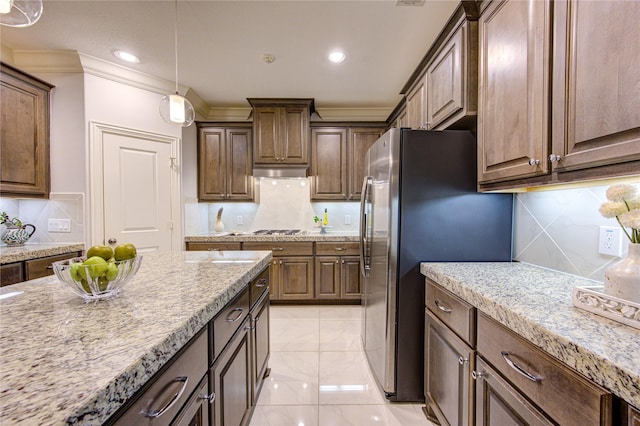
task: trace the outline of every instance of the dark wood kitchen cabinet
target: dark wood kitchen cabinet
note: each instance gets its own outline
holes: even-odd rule
[[[364,169],[366,152],[384,132],[385,127],[381,125],[371,126],[358,125],[354,126],[313,127],[311,131],[312,162],[311,171],[311,200],[360,200]]]
[[[272,250],[273,258],[270,270],[270,300],[310,300],[314,298],[314,272],[313,242],[243,242],[243,250]]]
[[[186,242],[186,250],[189,251],[236,251],[241,250],[242,242]]]
[[[6,264],[0,265],[0,269],[2,273],[0,280],[0,286],[4,286],[47,276],[54,274],[52,264],[55,262],[82,256],[82,251],[77,251],[58,255],[54,255]]]
[[[639,163],[632,164],[627,162],[640,160],[640,70],[640,51],[637,47],[640,39],[640,4],[636,2],[603,1],[589,2],[570,0],[566,1],[554,1],[554,39],[552,129],[552,169],[559,172],[620,163],[620,171],[624,173],[637,172],[640,168]]]
[[[422,129],[426,128],[427,118],[426,107],[427,87],[425,74],[423,73],[414,83],[412,88],[408,92],[406,96],[406,125],[412,129]]]
[[[254,164],[258,167],[267,167],[271,165],[298,167],[305,167],[309,165],[309,127],[310,115],[314,110],[313,99],[266,99],[250,98],[248,100],[252,107],[254,136],[253,155]]]
[[[479,19],[479,87],[477,135],[478,145],[478,182],[482,183],[548,174],[549,166],[547,161],[549,140],[549,70],[551,46],[551,2],[547,0],[497,0],[489,3]]]
[[[50,189],[50,130],[50,92],[53,86],[4,63],[0,64],[0,196],[11,197],[48,198]]]
[[[315,298],[320,299],[361,300],[361,287],[360,260],[358,255],[359,247],[358,243],[344,243],[316,242],[315,271]]]
[[[248,201],[253,200],[252,154],[252,129],[250,124],[243,123],[234,125],[230,124],[223,126],[214,125],[210,123],[198,123],[198,201]]]

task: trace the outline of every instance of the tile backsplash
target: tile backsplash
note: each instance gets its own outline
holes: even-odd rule
[[[620,257],[598,254],[599,230],[600,226],[618,227],[617,220],[602,217],[599,212],[599,207],[606,199],[606,190],[609,186],[594,186],[585,188],[523,193],[516,195],[514,203],[514,259],[520,261],[600,281],[604,281],[604,272],[607,267],[618,261]],[[623,256],[626,256],[627,244],[625,236]],[[640,188],[640,181],[634,183]]]
[[[33,243],[49,243],[53,242],[68,243],[84,243],[84,193],[51,193],[49,200],[28,199],[0,198],[0,211],[6,211],[10,217],[18,217],[22,222],[31,224],[36,227],[36,231],[28,242]],[[70,219],[70,233],[48,232],[48,219]],[[4,231],[4,225],[0,225],[0,232]]]

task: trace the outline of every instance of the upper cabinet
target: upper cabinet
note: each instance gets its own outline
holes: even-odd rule
[[[552,169],[560,171],[640,160],[640,26],[640,2],[603,1],[554,1],[554,48],[553,79],[552,144],[551,161]]]
[[[289,166],[309,166],[309,126],[310,116],[314,109],[313,99],[259,99],[253,98],[248,100],[252,107],[254,136],[253,159],[256,166],[282,165]]]
[[[366,153],[373,143],[381,136],[385,129],[384,124],[378,126],[371,127],[361,126],[335,126],[329,127],[319,126],[312,128],[311,146],[312,150],[311,185],[311,200],[359,200],[363,178]]]
[[[253,199],[252,156],[252,128],[250,123],[235,124],[231,123],[198,123],[198,201],[249,201]]]
[[[1,84],[0,99],[0,156],[1,160],[0,179],[0,195],[10,197],[48,198],[50,189],[49,138],[49,120],[50,92],[53,86],[1,62],[0,80]]]
[[[479,106],[477,135],[478,141],[478,182],[489,182],[514,177],[528,177],[547,173],[548,165],[546,158],[548,151],[549,66],[551,12],[549,0],[509,0],[491,2],[483,12],[479,24]]]
[[[479,21],[479,50],[478,177],[480,190],[506,189],[638,174],[640,159],[640,53],[636,42],[640,37],[640,3],[634,2],[536,1],[496,0],[486,4]]]
[[[476,19],[468,19],[470,13],[465,10],[466,3],[460,5],[442,31],[432,47],[427,53],[417,70],[403,90],[405,94],[406,119],[395,122],[400,125],[416,129],[470,129],[475,130],[477,110],[477,70],[478,52],[477,48],[478,26]]]

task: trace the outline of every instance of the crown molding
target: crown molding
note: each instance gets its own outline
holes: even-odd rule
[[[214,121],[250,121],[249,118],[251,114],[251,107],[210,107],[207,116],[207,120]]]
[[[323,108],[317,107],[316,109],[323,121],[386,121],[393,109],[393,107],[382,107],[360,108]]]

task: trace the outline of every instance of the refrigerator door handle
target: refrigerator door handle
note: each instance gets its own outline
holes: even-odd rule
[[[370,188],[373,181],[372,177],[368,176],[363,179],[360,213],[360,258],[361,272],[364,277],[369,276],[370,266],[369,246],[370,240],[369,235],[367,235],[367,221],[366,206],[368,201]]]

